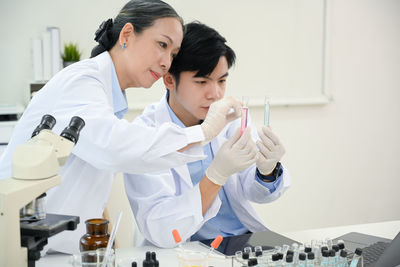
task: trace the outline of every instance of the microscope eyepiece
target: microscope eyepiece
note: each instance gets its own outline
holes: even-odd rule
[[[41,121],[39,125],[37,126],[33,132],[31,137],[33,137],[37,135],[41,130],[46,129],[51,130],[54,126],[56,123],[56,121],[54,117],[48,114],[47,114],[43,116]]]
[[[73,116],[68,126],[64,129],[60,135],[61,136],[75,143],[75,145],[78,140],[81,129],[85,126],[85,124],[84,120],[77,116]]]

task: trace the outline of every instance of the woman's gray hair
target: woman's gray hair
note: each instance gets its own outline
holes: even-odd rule
[[[109,19],[101,24],[95,34],[95,39],[99,44],[92,49],[91,57],[95,57],[105,51],[109,51],[116,43],[122,29],[126,23],[130,23],[133,25],[135,33],[141,34],[140,33],[147,28],[152,26],[157,19],[164,18],[170,18],[168,17],[177,18],[181,23],[184,31],[183,20],[170,5],[160,0],[131,0],[124,6],[114,20]]]

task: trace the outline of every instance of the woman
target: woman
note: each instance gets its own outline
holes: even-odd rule
[[[52,213],[80,216],[81,223],[75,231],[67,231],[50,238],[48,247],[62,252],[73,253],[78,251],[79,239],[85,232],[84,220],[101,216],[111,188],[113,177],[116,172],[133,173],[152,172],[181,165],[189,161],[198,160],[201,154],[201,147],[193,144],[200,142],[207,142],[215,137],[230,120],[238,117],[240,105],[232,99],[221,101],[210,107],[209,115],[201,125],[182,129],[171,123],[146,126],[128,122],[121,117],[128,111],[124,90],[129,87],[143,87],[148,88],[168,71],[174,55],[178,52],[183,36],[182,20],[171,6],[161,1],[155,0],[132,0],[125,5],[115,19],[104,22],[96,32],[95,40],[100,43],[92,51],[93,58],[71,65],[58,73],[35,95],[18,123],[9,144],[0,161],[0,178],[11,178],[11,164],[12,154],[16,146],[24,143],[28,140],[44,114],[52,114],[58,122],[52,130],[59,134],[73,116],[80,116],[87,123],[80,133],[80,138],[67,162],[61,169],[62,184],[48,192],[47,201],[47,212]],[[233,114],[227,114],[232,106],[237,111]]]

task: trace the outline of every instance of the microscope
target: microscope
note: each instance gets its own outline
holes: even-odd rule
[[[58,174],[61,166],[63,166],[77,141],[81,130],[86,123],[79,117],[73,117],[68,125],[59,136],[51,131],[57,121],[50,115],[44,115],[40,123],[33,132],[32,137],[27,143],[16,147],[12,160],[12,178],[0,180],[0,266],[27,267],[35,266],[35,261],[40,258],[40,252],[47,243],[47,238],[64,230],[75,230],[80,217],[51,214],[46,214],[42,207],[43,195],[47,190],[61,183],[61,178]],[[28,204],[32,207],[33,202],[33,208],[38,211],[27,219],[21,217]]]

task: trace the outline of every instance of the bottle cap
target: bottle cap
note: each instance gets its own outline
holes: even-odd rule
[[[249,259],[249,253],[247,252],[243,252],[242,257],[244,259]]]
[[[329,255],[330,257],[334,257],[336,253],[335,250],[331,249],[330,251],[329,249]]]
[[[272,261],[276,261],[280,260],[280,258],[279,254],[273,254],[272,257]]]
[[[182,241],[182,240],[179,233],[177,229],[174,229],[172,232],[172,234],[176,243],[178,243]]]
[[[315,258],[315,254],[313,252],[309,252],[308,254],[307,252],[307,259],[312,260],[316,259]]]
[[[299,255],[299,259],[303,261],[306,260],[306,254],[304,253],[300,253]]]
[[[248,261],[248,266],[256,266],[258,264],[258,260],[255,258],[250,258]]]
[[[286,262],[290,263],[293,262],[293,255],[291,254],[287,254],[286,257]]]
[[[304,251],[307,253],[312,251],[312,248],[310,247],[305,247]]]
[[[329,257],[329,251],[327,250],[323,250],[322,252],[322,256],[325,257]]]
[[[362,254],[362,249],[360,248],[356,248],[355,253],[356,254],[359,256]]]
[[[332,249],[336,251],[334,252],[338,252],[339,250],[339,246],[337,245],[332,245]]]
[[[224,238],[220,235],[219,235],[212,241],[211,246],[212,247],[215,249],[217,249],[222,241],[223,239]]]
[[[347,256],[347,251],[343,250],[341,250],[340,255],[342,257],[346,258]]]
[[[341,250],[345,248],[344,242],[343,244],[342,242],[337,244],[339,248],[340,250],[341,248]]]

